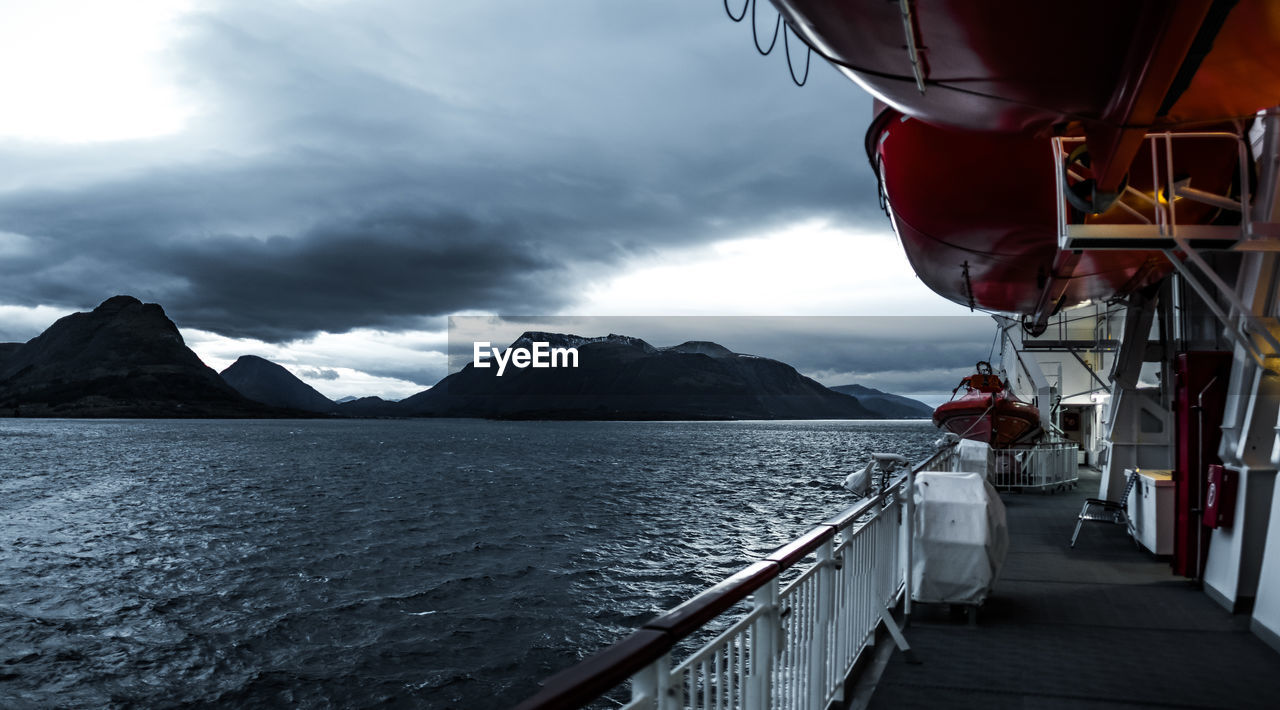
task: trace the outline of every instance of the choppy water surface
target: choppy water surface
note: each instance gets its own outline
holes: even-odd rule
[[[403,421],[0,421],[0,707],[185,705],[476,708],[505,707],[535,690],[538,679],[615,640],[637,625],[765,553],[852,502],[838,483],[871,450],[897,451],[921,460],[937,432],[927,422],[511,423],[464,420]]]

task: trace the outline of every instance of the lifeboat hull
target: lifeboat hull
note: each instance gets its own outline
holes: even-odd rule
[[[892,222],[913,269],[930,289],[957,303],[982,310],[1033,315],[1138,291],[1162,279],[1173,267],[1160,251],[1090,250],[1075,254],[1058,249],[1056,170],[1050,141],[1016,134],[982,132],[932,125],[887,108],[873,122],[867,136],[868,155],[881,178]],[[1196,141],[1180,150],[1175,169],[1194,175],[1197,187],[1220,194],[1231,194],[1238,170],[1238,153],[1230,141]],[[1205,224],[1230,218],[1216,207],[1180,201],[1178,211],[1180,222]],[[1129,177],[1133,189],[1152,194],[1151,157],[1144,147]],[[1085,217],[1088,224],[1137,224],[1132,212],[1115,207],[1102,214]],[[1151,207],[1128,195],[1123,200],[1136,211],[1151,213]]]
[[[1038,409],[1013,397],[1005,392],[990,393],[973,390],[963,396],[939,406],[934,412],[933,421],[938,427],[956,434],[962,438],[983,442],[997,448],[1007,447],[1031,439],[1039,430],[1039,413]]]
[[[773,0],[790,25],[827,59],[886,104],[906,114],[933,124],[1046,138],[1054,134],[1087,138],[1097,189],[1102,195],[1120,192],[1148,131],[1160,131],[1251,118],[1257,111],[1280,103],[1280,4],[1269,0],[1201,0],[1113,2],[1106,0],[1080,0],[1065,11],[1061,5],[1004,0],[919,2]]]
[[[928,122],[976,129],[1041,135],[1065,124],[1168,127],[1245,117],[1280,101],[1280,53],[1274,40],[1280,33],[1280,4],[1264,0],[1217,3],[1208,0],[1115,2],[1111,0],[1077,0],[1067,9],[1058,4],[1005,0],[912,2],[910,20],[905,23],[900,3],[866,0],[836,3],[825,0],[772,0],[793,28],[854,81],[894,108]],[[907,40],[908,25],[918,49],[914,68]],[[925,85],[924,92],[917,87],[917,74]]]

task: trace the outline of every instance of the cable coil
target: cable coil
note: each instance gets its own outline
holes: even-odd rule
[[[775,48],[780,31],[783,38],[789,72],[792,79],[796,86],[802,87],[807,83],[813,50],[812,45],[795,31],[791,26],[789,22],[783,25],[781,12],[777,13],[772,38],[767,47],[760,45],[756,9],[758,0],[745,0],[742,10],[736,16],[732,11],[729,4],[729,0],[723,0],[724,9],[729,18],[735,23],[743,21],[750,12],[753,41],[756,49],[763,56],[768,56]],[[805,68],[802,76],[797,77],[789,47],[788,29],[795,34],[806,46]]]

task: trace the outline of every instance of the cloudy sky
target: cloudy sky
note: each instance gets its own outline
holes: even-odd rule
[[[808,86],[794,87],[781,51],[759,57],[748,24],[729,21],[719,0],[422,3],[413,0],[196,2],[139,0],[123,3],[3,0],[5,21],[0,27],[0,223],[0,340],[27,340],[63,314],[87,309],[118,292],[161,303],[205,362],[220,369],[247,352],[277,360],[329,396],[376,394],[396,398],[421,390],[445,374],[446,318],[454,314],[613,316],[882,316],[898,330],[874,327],[843,355],[816,346],[837,321],[791,319],[784,352],[768,352],[831,384],[857,381],[909,391],[935,390],[922,382],[952,380],[988,351],[992,330],[985,319],[947,333],[947,347],[927,347],[933,322],[900,316],[963,316],[967,311],[932,294],[914,277],[881,211],[861,144],[872,105],[868,96],[825,64],[814,62]],[[761,23],[771,29],[774,12],[762,2]]]

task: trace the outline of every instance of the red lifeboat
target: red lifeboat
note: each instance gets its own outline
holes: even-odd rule
[[[1056,172],[1049,141],[1016,134],[971,131],[928,124],[886,108],[872,123],[865,142],[873,168],[879,173],[892,222],[913,269],[930,289],[953,301],[976,309],[1042,316],[1089,301],[1099,301],[1141,290],[1165,277],[1174,268],[1160,251],[1111,249],[1076,252],[1059,248]],[[1192,183],[1215,194],[1237,197],[1238,153],[1234,142],[1195,140],[1179,146],[1173,172],[1195,176]],[[1130,173],[1131,191],[1106,213],[1085,215],[1080,222],[1092,225],[1129,225],[1157,221],[1151,205],[1135,195],[1153,196],[1158,176],[1152,173],[1153,157],[1147,145]],[[1216,224],[1236,216],[1208,204],[1179,200],[1178,224]]]
[[[989,362],[978,362],[975,374],[963,379],[955,391],[965,388],[964,394],[936,408],[933,415],[934,424],[963,438],[984,442],[999,448],[1027,441],[1040,433],[1040,415],[1037,408],[1020,400],[1007,390],[1000,378],[993,373]]]
[[[1145,133],[1245,118],[1280,101],[1280,5],[1271,0],[1200,0],[1115,2],[1111,0],[1077,0],[1066,15],[1058,4],[985,0],[978,2],[831,2],[827,0],[774,0],[789,26],[823,56],[880,100],[907,115],[934,124],[1042,138],[1066,132],[1087,137],[1100,192],[1115,192],[1135,160]]]

